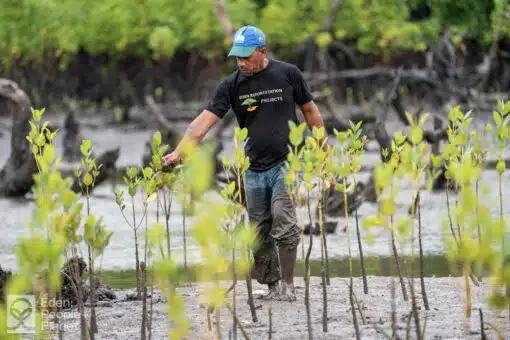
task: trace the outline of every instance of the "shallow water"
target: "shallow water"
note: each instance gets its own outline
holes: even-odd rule
[[[105,183],[95,189],[91,202],[92,212],[98,216],[103,216],[105,225],[114,232],[110,243],[103,256],[95,262],[103,269],[129,269],[135,267],[133,230],[128,226],[115,202],[112,183]],[[0,225],[3,232],[0,241],[0,263],[2,267],[16,270],[17,266],[13,248],[19,237],[27,233],[29,220],[34,207],[34,202],[26,199],[2,199],[0,201]],[[117,166],[140,165],[145,143],[153,134],[153,130],[132,130],[120,131],[119,128],[109,127],[93,128],[83,128],[84,137],[91,138],[98,153],[110,148],[119,146],[121,150]],[[446,197],[444,192],[436,193],[422,192],[421,207],[424,254],[440,254],[445,252],[444,237],[451,235],[448,229],[444,229],[441,222],[447,220]],[[184,259],[181,208],[174,200],[170,222],[172,256],[182,264]],[[338,227],[336,233],[328,235],[327,241],[329,257],[348,256],[347,234],[343,232],[345,221],[338,218]],[[390,256],[390,250],[388,234],[382,230],[378,230],[373,244],[362,241],[364,256]],[[498,190],[496,171],[487,171],[482,178],[482,185],[488,185],[489,199],[494,200],[494,214],[498,213],[497,189]],[[396,202],[400,213],[405,214],[411,201],[412,194],[409,186],[402,184]],[[9,155],[10,145],[10,135],[6,130],[0,140],[0,164],[4,163]],[[196,263],[200,261],[199,250],[189,235],[187,241],[187,263]],[[357,243],[354,217],[350,217],[349,224],[352,256],[358,256],[359,252]],[[377,205],[365,202],[359,209],[359,219],[376,213]],[[314,237],[314,243],[311,256],[314,260],[320,258],[320,243],[318,237]],[[503,196],[509,198],[510,188],[509,174],[505,173],[503,180]],[[365,165],[376,161],[380,158],[377,152],[369,152],[364,159]],[[156,222],[156,209],[154,205],[149,210],[150,222]],[[227,143],[223,154],[231,156],[233,148],[232,143]],[[140,196],[136,205],[138,216],[142,216]],[[410,248],[398,248],[402,254],[409,254]],[[367,235],[366,230],[360,225],[362,239]],[[187,218],[188,231],[193,222],[192,217]],[[510,206],[504,205],[504,215],[508,215]],[[307,224],[304,207],[299,209]],[[361,174],[359,180],[368,179],[368,174]],[[57,138],[57,149],[61,149],[61,140]],[[231,140],[231,131],[225,135],[226,140]],[[130,211],[130,205],[126,202],[127,207],[126,211]],[[308,237],[305,237],[305,248],[308,243]],[[118,186],[122,190],[126,190],[126,186]],[[299,259],[302,253],[300,244]]]

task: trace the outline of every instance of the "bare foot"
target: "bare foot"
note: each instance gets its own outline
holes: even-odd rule
[[[295,288],[293,283],[288,283],[282,282],[282,288],[281,293],[278,298],[278,300],[292,302],[297,300],[295,293]]]

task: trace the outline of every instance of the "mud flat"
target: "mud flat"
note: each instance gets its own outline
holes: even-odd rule
[[[499,312],[489,309],[486,301],[490,288],[486,279],[477,287],[472,286],[472,314],[466,325],[464,315],[464,287],[462,278],[426,278],[426,284],[430,310],[425,311],[419,292],[419,281],[415,280],[421,328],[426,321],[425,339],[481,339],[479,308],[483,310],[484,322],[498,326],[504,339],[510,337],[510,324],[507,310]],[[258,321],[253,323],[247,302],[247,295],[244,282],[238,282],[237,301],[238,317],[250,339],[268,339],[269,319],[269,307],[272,314],[272,339],[307,339],[306,312],[304,302],[304,278],[297,278],[297,302],[292,302],[256,300]],[[332,278],[328,291],[328,333],[322,333],[322,288],[319,277],[313,277],[311,281],[311,305],[314,339],[351,339],[355,338],[348,296],[347,279]],[[358,317],[362,339],[388,339],[379,329],[391,335],[391,277],[372,277],[368,278],[369,294],[364,295],[360,278],[354,279],[355,291],[362,307],[366,321],[365,325]],[[116,290],[117,300],[104,303],[97,309],[99,329],[96,339],[140,339],[142,301],[129,301],[126,296],[133,294],[134,290]],[[211,314],[212,331],[208,331],[207,320],[207,309],[200,294],[200,287],[197,283],[179,289],[179,294],[185,299],[186,313],[190,321],[190,329],[187,339],[216,339],[215,316]],[[167,317],[168,307],[165,297],[159,292],[154,292],[152,339],[168,339],[168,330],[171,323]],[[408,316],[411,310],[410,302],[404,301],[396,278],[396,285],[397,333],[402,340],[406,338]],[[64,326],[64,339],[76,339],[79,335],[79,320],[76,313],[70,313],[74,316],[66,320]],[[221,323],[222,339],[228,339],[232,327],[232,315],[226,308],[221,310]],[[497,334],[486,324],[484,328],[487,339],[497,339]],[[254,291],[260,294],[264,286],[254,283]],[[413,320],[411,324],[410,339],[416,339]],[[244,339],[238,328],[237,339]],[[222,282],[227,287],[230,282]]]

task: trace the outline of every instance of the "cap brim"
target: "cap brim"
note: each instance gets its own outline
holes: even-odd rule
[[[230,58],[230,56],[243,57],[247,57],[249,56],[255,51],[256,47],[256,46],[249,47],[233,46],[228,55]]]

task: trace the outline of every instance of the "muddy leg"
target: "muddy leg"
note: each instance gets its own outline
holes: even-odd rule
[[[289,196],[285,189],[284,176],[282,172],[276,178],[272,186],[271,213],[273,220],[271,232],[272,237],[276,240],[279,250],[279,257],[282,276],[282,289],[279,299],[286,301],[296,301],[294,282],[294,274],[296,263],[297,248],[300,241],[300,230],[297,224],[297,219],[295,209]]]
[[[269,293],[262,299],[271,299],[277,297],[279,293],[279,288],[278,283],[281,278],[279,263],[276,245],[271,233],[272,223],[270,202],[271,204],[271,198],[267,172],[254,172],[247,170],[245,177],[245,186],[247,209],[251,222],[255,225],[257,232],[257,244],[253,250],[254,256],[254,266],[252,270],[252,278],[256,280],[260,283],[268,285]]]

